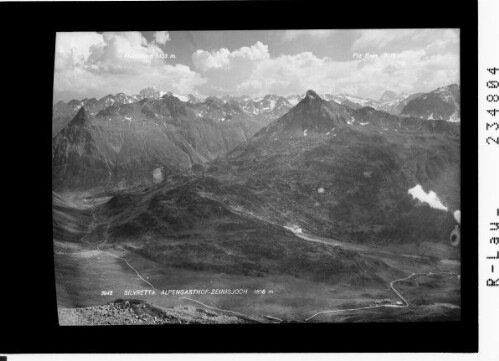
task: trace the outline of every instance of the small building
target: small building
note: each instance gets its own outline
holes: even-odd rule
[[[391,304],[391,300],[389,299],[376,299],[374,302],[375,305],[384,305]]]

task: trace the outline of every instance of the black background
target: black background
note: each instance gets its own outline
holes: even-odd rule
[[[2,104],[0,108],[2,159],[2,179],[8,182],[2,187],[2,235],[0,243],[0,255],[2,265],[0,307],[0,353],[112,353],[228,352],[476,352],[478,348],[478,245],[477,58],[477,3],[472,1],[465,5],[456,1],[377,1],[362,3],[358,1],[319,3],[310,1],[294,2],[246,2],[62,3],[0,3],[2,35],[0,43]],[[253,325],[199,325],[58,327],[57,316],[52,242],[51,141],[51,124],[55,36],[56,31],[119,31],[269,29],[346,28],[461,28],[462,170],[462,321],[449,323],[325,324]]]

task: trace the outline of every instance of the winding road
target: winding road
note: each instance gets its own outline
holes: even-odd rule
[[[390,287],[394,292],[404,303],[404,305],[393,305],[395,304],[383,305],[369,306],[357,308],[350,309],[332,310],[327,310],[316,313],[304,320],[307,321],[321,314],[337,313],[344,312],[361,310],[379,308],[385,307],[386,308],[404,308],[409,307],[409,303],[402,295],[394,286],[395,283],[403,281],[410,279],[415,276],[420,275],[430,276],[440,274],[450,274],[454,276],[460,276],[459,274],[451,272],[430,272],[426,273],[411,273],[408,277],[398,279],[390,282]]]
[[[123,261],[136,273],[140,280],[141,280],[146,283],[154,290],[158,291],[149,281],[145,280],[135,268],[125,259],[117,256],[111,253],[101,250],[98,245],[96,250],[100,253],[103,253],[115,258]],[[89,242],[84,239],[95,229],[96,225],[96,221],[97,221],[94,210],[92,208],[91,212],[92,216],[92,221],[86,233],[81,239],[81,241],[83,241],[87,244],[100,244],[104,242],[106,241],[104,240],[99,240],[95,242]]]
[[[149,285],[153,290],[158,291],[160,291],[153,286],[149,281],[145,280],[135,268],[125,259],[112,254],[108,252],[101,250],[98,245],[97,248],[97,250],[102,253],[106,254],[117,259],[124,261],[137,275],[141,280]]]

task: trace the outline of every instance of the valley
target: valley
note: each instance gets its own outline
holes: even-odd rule
[[[242,275],[181,269],[153,262],[132,251],[132,244],[111,245],[104,239],[94,241],[94,234],[79,244],[68,247],[56,241],[56,271],[59,307],[63,309],[97,306],[125,297],[128,290],[149,290],[131,297],[168,311],[188,304],[196,310],[211,310],[223,315],[234,315],[244,317],[250,322],[334,322],[395,320],[402,314],[408,320],[454,317],[459,314],[459,262],[450,265],[413,255],[403,255],[321,238],[306,234],[298,242],[320,242],[333,250],[338,247],[362,254],[362,258],[369,258],[388,266],[384,273],[377,269],[372,270],[379,279],[375,284],[358,286],[343,282],[331,284],[327,276],[313,280],[282,274]],[[217,288],[230,289],[248,289],[248,295],[231,295],[209,294],[188,296],[162,295],[161,290],[186,290],[209,289],[208,293]],[[272,294],[254,294],[254,290],[272,290]],[[101,290],[112,290],[112,295],[101,295]],[[438,275],[444,275],[456,276],[448,280]],[[391,300],[387,303],[379,304],[379,300]],[[189,320],[195,324],[200,320]],[[97,218],[98,225],[102,221]]]

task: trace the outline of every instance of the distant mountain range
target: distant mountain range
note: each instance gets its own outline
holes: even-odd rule
[[[233,96],[211,97],[202,100],[191,94],[181,95],[151,87],[142,90],[136,95],[131,96],[121,93],[106,96],[98,100],[96,98],[74,99],[68,102],[59,101],[53,107],[53,136],[75,116],[80,107],[84,107],[91,116],[108,107],[115,105],[129,104],[146,99],[159,99],[165,95],[173,96],[184,102],[192,105],[203,104],[200,108],[202,114],[210,116],[209,105],[230,103],[239,107],[250,116],[261,122],[268,122],[282,115],[304,98],[305,94],[288,96],[268,95],[254,99],[248,96]],[[396,93],[392,91],[385,91],[379,100],[374,100],[346,94],[333,95],[329,94],[319,94],[323,99],[345,105],[352,109],[357,109],[368,106],[395,115],[420,117],[426,119],[440,119],[454,121],[460,121],[460,106],[459,85],[454,84],[440,88],[428,93],[416,93],[410,95],[406,93]],[[226,118],[224,114],[216,114],[217,121]],[[230,116],[230,105],[226,111]]]
[[[90,116],[94,116],[110,107],[116,109],[121,106],[138,102],[145,101],[149,102],[167,97],[174,97],[186,104],[194,110],[197,116],[208,118],[217,121],[221,121],[230,120],[241,115],[251,118],[256,122],[260,124],[266,124],[280,116],[289,110],[293,105],[287,101],[284,97],[273,95],[268,95],[259,99],[254,100],[247,96],[235,97],[226,96],[221,98],[211,97],[201,100],[190,94],[186,96],[180,95],[170,92],[161,91],[154,88],[147,88],[140,91],[139,95],[129,96],[123,93],[119,93],[115,95],[108,95],[98,100],[94,98],[78,100],[74,99],[66,103],[62,101],[57,102],[53,107],[53,113],[52,132],[54,137],[73,118],[81,107],[85,108]]]
[[[401,116],[414,116],[426,119],[442,119],[455,122],[460,120],[460,90],[458,85],[453,84],[448,86],[439,88],[431,92],[419,95],[410,100],[404,107],[401,112]]]
[[[378,101],[343,95],[335,96],[329,95],[321,96],[311,90],[303,96],[282,97],[270,94],[256,100],[247,96],[198,99],[192,95],[182,96],[149,88],[142,90],[139,95],[131,96],[121,93],[106,96],[100,99],[73,100],[67,103],[61,101],[55,104],[53,120],[54,188],[83,188],[97,186],[127,185],[154,181],[152,175],[153,169],[161,169],[167,173],[187,170],[196,164],[202,164],[228,153],[239,145],[247,142],[254,134],[282,127],[288,132],[317,133],[333,133],[342,127],[359,126],[370,128],[374,132],[400,132],[416,130],[443,133],[456,133],[456,127],[450,127],[445,120],[455,121],[459,119],[459,86],[451,85],[426,94],[404,95],[386,91]],[[296,114],[314,97],[321,99],[322,105],[314,110],[315,116],[309,118],[313,123],[301,130],[302,123],[289,117]],[[330,114],[335,114],[335,125],[328,129]],[[399,116],[392,114],[401,111]]]
[[[369,107],[395,115],[419,117],[425,119],[439,119],[454,122],[460,121],[460,91],[458,85],[453,84],[448,86],[442,87],[428,93],[416,93],[410,95],[406,93],[396,93],[392,91],[385,91],[382,95],[379,100],[375,100],[344,94],[334,95],[326,94],[320,96],[324,99],[329,100],[333,100],[338,103],[345,105],[353,109],[358,109],[364,107]]]
[[[171,174],[172,170],[183,171],[190,169],[194,164],[201,164],[225,154],[249,138],[265,124],[254,117],[250,117],[235,104],[209,99],[203,103],[195,104],[184,103],[174,96],[167,94],[158,99],[147,98],[131,103],[116,103],[101,110],[95,107],[88,111],[85,105],[77,106],[77,115],[55,135],[52,142],[53,154],[53,185],[55,190],[92,188],[96,186],[131,185],[137,183],[146,183],[154,181],[153,173]]]

